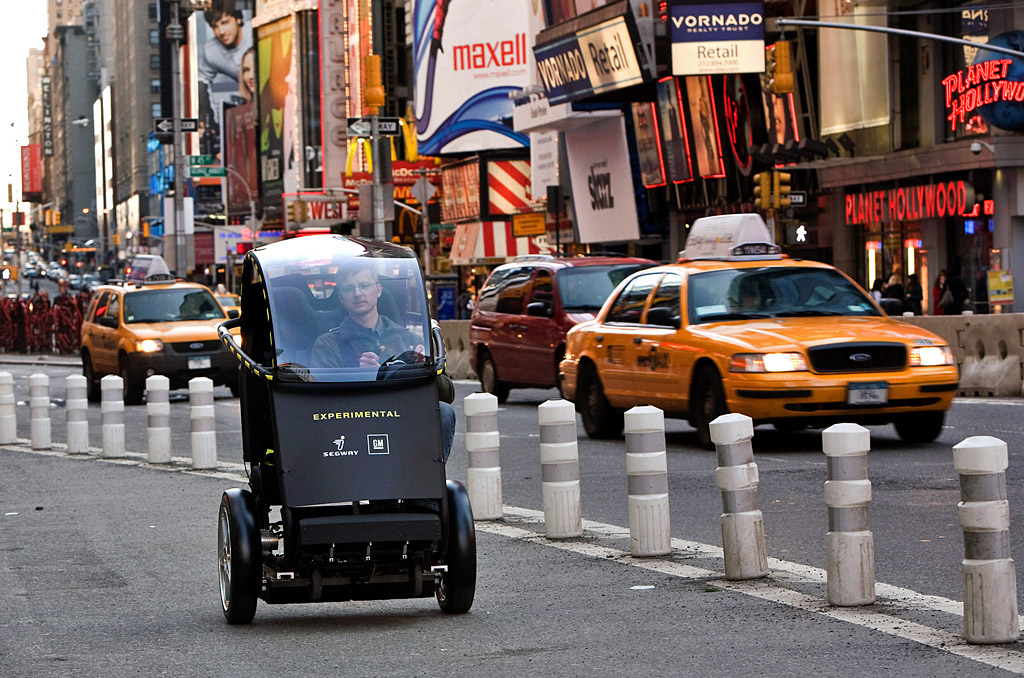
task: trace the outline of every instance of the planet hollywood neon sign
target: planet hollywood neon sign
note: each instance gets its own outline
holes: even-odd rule
[[[1012,59],[995,59],[971,65],[966,69],[946,77],[942,81],[945,91],[945,104],[948,112],[947,119],[951,124],[951,129],[955,131],[958,122],[964,123],[967,115],[980,107],[1002,101],[1024,102],[1024,83],[1005,79]]]
[[[972,183],[961,180],[942,183],[885,189],[845,195],[845,222],[850,225],[904,221],[961,216],[968,216],[975,207],[975,193]]]

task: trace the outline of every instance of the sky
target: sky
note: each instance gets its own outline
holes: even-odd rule
[[[28,0],[21,2],[6,2],[3,19],[0,23],[0,91],[6,94],[0,120],[0,204],[4,211],[4,222],[9,223],[7,214],[13,207],[7,203],[6,184],[13,182],[15,197],[20,195],[21,174],[20,167],[20,147],[28,142],[26,60],[30,48],[43,48],[43,38],[46,32],[46,2],[42,0]]]

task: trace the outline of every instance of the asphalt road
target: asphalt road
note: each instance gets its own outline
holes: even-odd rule
[[[218,607],[215,570],[216,506],[221,490],[241,482],[237,400],[218,388],[216,403],[220,473],[189,473],[184,458],[171,471],[137,464],[145,451],[145,406],[127,408],[128,450],[143,454],[121,462],[30,451],[25,443],[0,449],[0,512],[5,513],[0,531],[0,675],[294,675],[324,672],[352,675],[467,675],[484,670],[493,675],[667,675],[731,675],[754,668],[764,675],[988,675],[998,668],[1024,674],[1020,643],[984,648],[962,646],[960,613],[962,540],[955,507],[960,495],[950,447],[970,435],[994,435],[1010,443],[1009,490],[1012,536],[1018,535],[1024,498],[1019,473],[1024,401],[956,401],[939,442],[922,446],[903,445],[890,427],[873,427],[870,468],[879,604],[851,611],[826,606],[821,572],[827,515],[822,496],[825,468],[818,431],[786,436],[767,428],[756,428],[755,450],[772,576],[749,586],[722,581],[720,495],[714,483],[715,453],[698,449],[691,428],[670,420],[667,434],[673,556],[665,559],[629,559],[623,442],[579,440],[583,514],[587,521],[585,539],[557,543],[543,538],[536,407],[555,391],[516,391],[499,413],[505,521],[478,524],[480,578],[476,605],[467,617],[444,617],[431,600],[270,607],[261,603],[254,626],[240,629],[223,625]],[[28,439],[27,377],[40,370],[51,375],[54,443],[63,442],[63,379],[74,367],[0,364],[15,376],[20,437]],[[187,393],[176,392],[172,408],[173,454],[189,456]],[[458,384],[459,427],[448,476],[465,479],[461,400],[475,385]],[[93,445],[99,438],[98,406],[90,407]]]

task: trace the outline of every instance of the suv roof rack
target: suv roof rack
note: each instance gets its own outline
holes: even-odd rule
[[[619,252],[609,251],[593,251],[589,252],[585,252],[582,256],[591,257],[596,257],[600,256],[605,257],[611,257],[628,258],[630,255]]]
[[[555,256],[548,254],[531,254],[527,255],[522,255],[516,256],[513,260],[513,262],[528,261],[536,261],[543,260],[547,261],[555,259]]]

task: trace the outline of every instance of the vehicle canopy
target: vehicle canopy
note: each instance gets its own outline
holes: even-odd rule
[[[756,259],[782,259],[781,249],[774,241],[762,218],[757,214],[729,214],[698,218],[689,230],[685,249],[680,252],[680,260],[728,260],[732,261]]]

